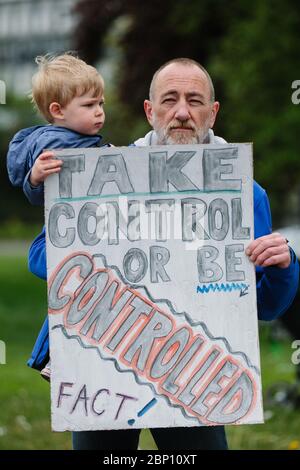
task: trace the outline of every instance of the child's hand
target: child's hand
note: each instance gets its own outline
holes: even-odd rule
[[[30,184],[33,186],[37,186],[45,181],[46,177],[54,173],[58,173],[61,169],[63,162],[55,158],[55,154],[49,151],[45,151],[37,158],[32,168],[30,176]]]

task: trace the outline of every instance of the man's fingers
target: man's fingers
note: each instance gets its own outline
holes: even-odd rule
[[[282,267],[282,268],[286,268],[289,266],[290,262],[290,255],[289,253],[285,253],[283,254],[277,255],[267,259],[264,262],[261,266],[263,267],[274,266],[276,265]]]
[[[256,262],[259,264],[262,264],[266,259],[279,254],[278,251],[277,247],[271,247],[267,249],[266,249],[258,254],[256,255],[254,255],[254,254],[250,256],[251,261]]]
[[[275,258],[279,256],[284,256],[288,255],[289,257],[289,250],[287,246],[280,246],[276,247],[271,247],[267,249],[260,254],[254,259],[251,259],[255,257],[251,255],[250,259],[256,264],[262,266],[266,260],[274,259]]]
[[[287,241],[281,234],[275,232],[275,233],[270,234],[259,238],[250,243],[246,250],[246,254],[248,255],[250,260],[257,266],[267,267],[268,266],[277,266],[283,268],[288,267],[291,261],[290,251],[288,246]]]
[[[250,256],[254,255],[255,257],[257,256],[262,252],[272,246],[286,245],[286,239],[279,234],[277,233],[272,233],[272,234],[261,237],[255,240],[250,243],[246,250],[246,255]]]
[[[254,261],[263,253],[270,253],[270,255],[278,253],[278,249],[279,251],[286,248],[287,248],[287,246],[286,242],[280,239],[270,239],[269,241],[265,240],[260,243],[251,253],[249,256],[252,261]]]

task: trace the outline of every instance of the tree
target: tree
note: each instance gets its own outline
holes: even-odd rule
[[[256,176],[260,183],[266,186],[271,199],[273,216],[276,225],[282,224],[291,212],[289,205],[291,192],[299,187],[300,173],[299,142],[300,107],[293,104],[291,100],[292,90],[292,82],[299,77],[300,64],[299,45],[297,40],[300,28],[300,13],[298,3],[294,0],[272,2],[272,9],[267,2],[256,0],[252,3],[251,14],[233,22],[219,51],[211,60],[211,69],[214,75],[222,77],[222,83],[224,95],[222,104],[223,112],[221,119],[224,134],[229,141],[254,141],[254,167]]]
[[[203,64],[211,73],[217,92],[217,99],[221,101],[221,110],[216,126],[217,132],[229,141],[254,141],[255,175],[260,183],[266,186],[271,196],[273,213],[277,224],[281,223],[285,212],[289,210],[288,203],[291,192],[296,190],[300,177],[300,160],[298,156],[298,135],[300,106],[293,105],[291,101],[291,83],[299,78],[300,60],[298,41],[300,26],[300,12],[297,0],[274,0],[271,5],[268,1],[256,0],[249,4],[240,0],[190,0],[186,2],[171,0],[142,2],[138,0],[79,0],[77,6],[78,26],[75,32],[76,46],[83,58],[93,63],[104,54],[105,35],[114,28],[117,19],[125,16],[129,19],[127,28],[119,41],[122,51],[122,57],[118,69],[118,101],[126,105],[126,115],[131,123],[128,127],[128,136],[131,141],[138,122],[145,122],[142,105],[147,94],[152,75],[157,68],[170,58],[183,56],[192,58]]]
[[[120,99],[129,106],[132,111],[143,115],[141,104],[147,95],[151,78],[158,67],[171,58],[187,56],[199,61],[205,65],[213,53],[217,50],[231,22],[232,14],[241,15],[246,9],[238,0],[230,0],[226,2],[218,0],[191,0],[187,3],[176,0],[152,0],[148,2],[137,0],[79,0],[74,10],[79,18],[74,34],[75,48],[83,59],[93,64],[104,54],[104,43],[106,34],[113,26],[116,19],[125,15],[130,18],[130,25],[121,39],[123,54],[122,60],[119,65],[120,77]]]

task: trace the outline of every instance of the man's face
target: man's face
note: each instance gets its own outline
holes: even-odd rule
[[[213,127],[219,107],[219,102],[211,102],[209,82],[205,74],[201,69],[194,65],[185,65],[177,63],[172,63],[164,68],[155,79],[152,101],[145,100],[144,107],[149,122],[158,135],[158,144],[194,144],[203,143],[208,133],[209,128]]]

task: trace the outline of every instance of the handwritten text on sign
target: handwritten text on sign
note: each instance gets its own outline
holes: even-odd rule
[[[246,143],[220,146],[170,146],[146,148],[114,148],[69,150],[58,153],[64,161],[62,173],[48,179],[46,193],[47,253],[53,374],[52,401],[53,425],[55,429],[113,429],[130,427],[187,426],[255,422],[262,421],[254,270],[243,252],[253,234],[253,208],[251,146]],[[126,388],[126,404],[115,414],[109,412],[112,394],[120,394],[120,385]],[[100,414],[89,412],[87,404],[104,397],[109,390],[110,398]],[[91,397],[87,390],[95,390]]]

